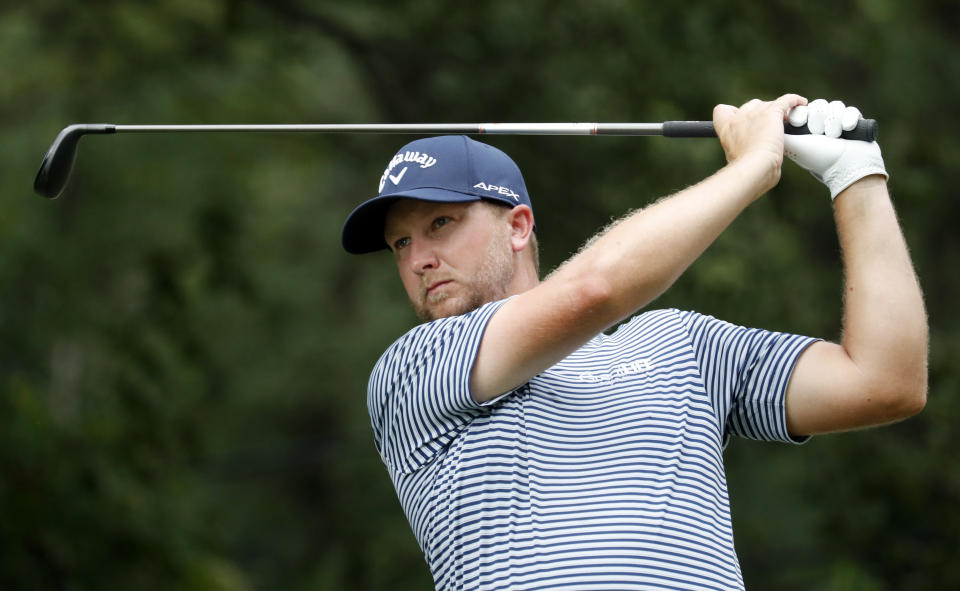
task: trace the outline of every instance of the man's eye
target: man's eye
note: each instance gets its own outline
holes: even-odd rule
[[[434,220],[432,225],[434,229],[440,228],[448,223],[452,219],[447,216],[440,216]]]
[[[408,237],[404,237],[397,240],[393,243],[394,250],[398,250],[403,248],[409,245],[410,240]]]

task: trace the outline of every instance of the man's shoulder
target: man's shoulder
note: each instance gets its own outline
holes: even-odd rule
[[[695,313],[673,308],[664,308],[644,311],[633,316],[619,325],[611,332],[611,336],[619,335],[623,336],[640,332],[647,333],[679,327],[689,319],[690,315]]]
[[[505,300],[500,300],[486,303],[464,314],[442,318],[422,323],[411,328],[391,344],[382,354],[375,367],[379,367],[392,360],[406,357],[413,353],[423,353],[449,342],[472,337],[481,339],[486,322]]]
[[[635,315],[606,331],[598,334],[575,353],[568,358],[569,361],[578,361],[599,355],[604,356],[615,354],[621,351],[634,349],[639,346],[648,347],[657,347],[663,343],[689,341],[688,323],[689,319],[688,312],[673,308],[664,308],[645,311]]]

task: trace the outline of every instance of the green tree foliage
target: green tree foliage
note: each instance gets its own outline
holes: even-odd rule
[[[236,135],[92,136],[82,140],[74,175],[61,200],[49,203],[29,193],[39,159],[59,128],[73,122],[147,123],[537,121],[650,121],[709,118],[713,105],[790,92],[845,99],[881,121],[881,139],[895,200],[927,295],[932,332],[930,404],[921,416],[890,428],[816,438],[800,449],[735,441],[726,452],[737,540],[749,589],[936,589],[958,587],[960,468],[956,460],[960,343],[956,316],[960,206],[949,183],[960,160],[956,98],[960,93],[960,12],[955,2],[864,0],[815,5],[800,0],[707,2],[392,2],[312,3],[301,0],[179,0],[147,2],[39,0],[0,11],[0,115],[4,129],[0,162],[0,284],[6,297],[0,311],[0,587],[7,589],[429,589],[429,574],[372,444],[364,397],[367,374],[383,348],[414,323],[388,256],[349,257],[339,248],[339,229],[351,207],[373,194],[384,162],[406,138],[384,136]],[[834,338],[839,332],[841,277],[828,197],[809,175],[788,164],[779,187],[745,213],[656,305],[692,308],[739,323]],[[694,182],[723,164],[723,153],[713,140],[505,137],[492,141],[519,161],[535,201],[545,269],[555,266],[612,218]]]

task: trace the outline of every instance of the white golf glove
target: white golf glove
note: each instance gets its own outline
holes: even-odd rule
[[[785,155],[805,169],[827,186],[833,200],[843,190],[861,178],[874,174],[880,174],[889,178],[885,169],[879,146],[876,142],[840,139],[841,132],[853,130],[862,116],[856,107],[847,107],[840,101],[827,102],[823,99],[816,99],[807,106],[796,106],[788,115],[788,122],[797,128],[806,124],[810,131],[810,135],[796,135],[786,134],[784,138]]]

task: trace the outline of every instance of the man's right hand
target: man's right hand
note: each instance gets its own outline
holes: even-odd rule
[[[776,185],[779,180],[784,151],[784,135],[783,126],[789,112],[798,105],[806,105],[807,100],[798,94],[786,94],[773,101],[767,103],[755,98],[738,108],[720,103],[713,109],[714,126],[729,163],[733,163],[744,158],[756,160],[758,165],[766,169],[761,194]]]

